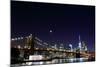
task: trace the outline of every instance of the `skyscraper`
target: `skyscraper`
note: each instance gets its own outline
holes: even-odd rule
[[[79,36],[79,40],[78,47],[81,53],[82,49],[82,45],[80,37],[80,34]]]
[[[83,51],[87,51],[87,49],[88,51],[87,46],[83,40],[82,42],[83,48],[82,46]]]

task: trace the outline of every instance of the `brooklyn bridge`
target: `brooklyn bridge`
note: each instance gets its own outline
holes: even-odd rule
[[[64,47],[63,44],[60,44],[59,48],[56,43],[52,45],[51,43],[47,43],[43,41],[37,37],[31,34],[28,36],[24,37],[12,38],[11,41],[11,49],[12,47],[11,52],[11,62],[12,60],[11,64],[17,64],[21,63],[19,64],[30,62],[35,62],[48,61],[52,61],[54,59],[65,59],[80,58],[85,58],[85,60],[91,60],[91,58],[94,59],[94,54],[90,53],[89,52],[87,47],[85,43],[83,41],[82,43],[79,35],[79,40],[78,47],[74,48],[73,49],[72,44],[69,44],[69,48]],[[19,56],[15,56],[15,54],[17,55]],[[17,59],[14,58],[18,57],[17,58]]]

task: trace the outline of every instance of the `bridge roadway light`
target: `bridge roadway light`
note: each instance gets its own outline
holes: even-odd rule
[[[13,38],[10,40],[14,41],[16,39]]]
[[[36,48],[37,51],[39,48]]]
[[[19,50],[21,47],[19,44],[18,46]]]
[[[27,46],[24,46],[24,48],[27,48]]]
[[[49,51],[49,48],[46,49]]]
[[[18,37],[18,41],[19,40],[22,38]]]
[[[16,40],[17,40],[17,38],[13,39]]]
[[[20,38],[23,39],[23,37]]]

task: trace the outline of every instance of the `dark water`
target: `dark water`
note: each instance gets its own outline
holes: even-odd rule
[[[55,64],[68,63],[83,62],[94,61],[96,60],[90,60],[87,58],[71,58],[67,59],[54,59],[51,61],[47,61],[35,62],[28,62],[20,64],[15,64],[10,66],[12,67],[16,67],[23,66],[21,67],[26,66],[30,66],[34,65],[32,66],[37,65],[42,65]]]
[[[51,61],[47,61],[35,62],[29,62],[21,64],[23,65],[41,65],[52,64],[56,64],[65,63],[69,63],[80,62],[84,62],[88,61],[88,58],[71,58],[69,59],[54,59]]]

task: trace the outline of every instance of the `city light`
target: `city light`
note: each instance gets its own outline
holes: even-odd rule
[[[13,38],[10,40],[14,41],[16,39]]]
[[[40,48],[35,48],[37,50]]]
[[[21,47],[19,44],[18,46],[19,50]]]
[[[16,37],[15,40],[18,40]]]
[[[23,37],[20,38],[23,39]]]
[[[41,55],[30,55],[29,58],[29,60],[42,60],[43,58],[43,56]]]
[[[19,40],[22,38],[18,37],[18,41]]]

